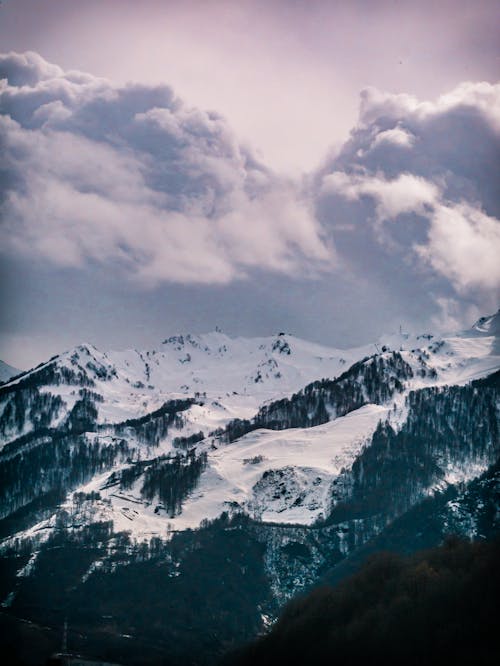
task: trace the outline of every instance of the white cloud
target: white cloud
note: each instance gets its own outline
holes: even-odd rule
[[[395,128],[379,132],[375,137],[372,147],[373,149],[382,143],[386,142],[406,148],[410,148],[414,145],[415,137],[411,133],[397,126]]]
[[[86,267],[95,263],[117,269],[144,285],[172,282],[187,284],[226,284],[260,270],[302,277],[336,269],[334,280],[366,284],[367,295],[384,293],[395,311],[431,312],[443,322],[475,309],[488,311],[500,294],[498,165],[500,150],[500,85],[466,83],[433,102],[367,89],[362,94],[359,122],[342,148],[309,178],[307,192],[301,184],[271,172],[237,141],[224,119],[219,114],[186,107],[167,86],[130,85],[119,87],[83,73],[66,72],[30,54],[0,56],[0,102],[4,114],[0,119],[3,164],[0,175],[1,239],[4,251],[40,256],[55,265]]]
[[[332,226],[338,254],[351,271],[364,275],[366,280],[379,282],[405,310],[410,302],[420,310],[441,312],[434,315],[435,321],[462,321],[469,313],[497,308],[500,297],[500,200],[498,188],[498,168],[500,161],[500,84],[465,83],[433,102],[424,102],[405,94],[394,95],[371,88],[362,93],[359,123],[341,150],[322,167],[315,180],[317,213],[323,224]]]
[[[371,197],[376,203],[377,216],[380,220],[393,219],[403,213],[413,212],[423,214],[427,208],[435,203],[439,194],[437,186],[420,177],[405,173],[392,180],[385,179],[383,175],[369,176],[354,174],[348,175],[343,172],[335,172],[324,177],[322,185],[322,194],[334,193],[353,201],[365,196]]]
[[[31,53],[22,55],[12,54],[0,57],[0,74],[6,77],[0,87],[0,102],[7,113],[0,118],[0,130],[4,144],[6,178],[3,183],[1,234],[4,248],[40,255],[56,265],[83,266],[89,261],[113,263],[145,284],[154,285],[162,281],[219,284],[243,277],[253,268],[288,274],[308,274],[332,267],[333,250],[295,184],[272,174],[239,145],[224,119],[219,115],[185,107],[168,88],[131,85],[120,88],[83,74],[64,72]]]
[[[459,299],[436,296],[436,303],[439,309],[437,313],[431,319],[433,330],[438,330],[453,333],[465,328],[470,328],[471,324],[484,314],[486,310],[482,310],[475,304],[462,303]],[[493,312],[496,305],[494,302],[488,312]]]
[[[417,245],[417,250],[422,258],[429,262],[438,272],[450,279],[460,293],[471,289],[481,287],[487,290],[498,290],[500,286],[500,221],[467,204],[459,204],[452,206],[440,205],[434,210],[427,245]]]
[[[405,131],[399,123],[407,124],[412,121],[420,124],[452,113],[458,109],[473,109],[482,113],[494,127],[496,131],[500,131],[500,84],[492,84],[485,81],[479,82],[463,82],[451,91],[438,97],[436,101],[425,101],[421,102],[413,95],[384,92],[372,87],[365,88],[361,93],[360,126],[371,126],[375,123],[379,123],[383,119],[392,121],[396,130]]]
[[[369,126],[383,118],[389,118],[396,122],[403,119],[418,108],[419,104],[416,96],[405,94],[393,94],[382,91],[372,87],[367,87],[361,92],[361,96],[359,122],[360,126]]]

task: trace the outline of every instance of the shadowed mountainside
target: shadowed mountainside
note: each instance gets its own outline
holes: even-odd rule
[[[498,565],[500,542],[474,543],[451,538],[441,547],[406,558],[387,552],[370,557],[358,573],[336,587],[320,587],[288,604],[273,629],[253,644],[223,660],[224,666],[238,666],[286,664],[293,665],[313,664],[317,666],[337,664],[406,665],[460,664],[464,666],[497,664],[500,651],[496,618],[500,591],[500,572]]]

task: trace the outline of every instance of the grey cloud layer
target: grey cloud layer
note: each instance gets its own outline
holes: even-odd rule
[[[332,289],[339,288],[351,278],[385,289],[404,312],[406,303],[416,301],[422,311],[440,313],[442,324],[498,307],[500,279],[500,202],[498,174],[500,162],[500,85],[466,83],[432,103],[370,89],[362,93],[360,119],[341,151],[299,185],[270,172],[239,144],[221,116],[186,107],[169,88],[134,85],[115,87],[107,81],[77,72],[65,72],[32,53],[0,56],[0,133],[4,160],[1,168],[2,244],[12,252],[34,253],[55,264],[85,267],[90,261],[119,268],[145,284],[173,283],[227,284],[258,269],[294,276],[324,276],[332,271]]]
[[[500,295],[500,197],[498,176],[500,164],[500,86],[486,83],[464,83],[451,93],[443,96],[433,103],[421,103],[411,96],[384,94],[370,88],[362,93],[360,120],[341,152],[326,163],[316,176],[314,186],[318,219],[333,230],[338,252],[347,266],[385,284],[400,299],[417,298],[427,310],[439,304],[445,320],[461,314],[475,303],[474,312],[497,307]]]
[[[148,285],[164,281],[191,283],[226,283],[256,268],[287,273],[320,270],[331,263],[332,253],[316,220],[291,183],[272,174],[239,145],[224,120],[216,114],[188,108],[168,88],[134,85],[118,88],[107,82],[78,72],[64,72],[33,53],[4,55],[0,60],[0,107],[2,111],[0,122],[4,159],[2,179],[2,235],[4,243],[17,251],[38,253],[54,263],[80,267],[88,261],[114,262]]]

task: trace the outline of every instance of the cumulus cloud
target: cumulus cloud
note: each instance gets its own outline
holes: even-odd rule
[[[440,273],[450,279],[459,292],[466,292],[471,288],[481,288],[494,291],[499,289],[500,283],[500,222],[495,218],[489,217],[479,210],[463,203],[454,206],[438,205],[434,211],[427,244],[416,246],[416,251]]]
[[[414,143],[415,139],[414,135],[398,126],[394,128],[379,132],[375,137],[373,144],[374,148],[385,142],[387,142],[404,147],[412,147]]]
[[[334,172],[324,177],[322,185],[322,193],[335,193],[353,201],[358,200],[364,196],[370,196],[376,203],[376,209],[378,220],[393,219],[403,213],[411,212],[422,213],[435,202],[438,194],[438,188],[433,184],[420,177],[405,173],[392,180],[385,179],[382,175],[372,176],[363,176],[341,172]]]
[[[460,310],[465,320],[475,306],[484,311],[497,307],[500,296],[500,197],[497,172],[500,166],[500,86],[486,83],[465,83],[433,102],[421,102],[409,95],[394,95],[371,89],[362,92],[359,122],[338,154],[322,166],[314,180],[317,215],[323,225],[333,230],[337,250],[347,268],[384,285],[398,303],[416,302],[420,310],[435,311],[434,321],[456,321]]]
[[[34,253],[57,265],[80,266],[93,261],[118,266],[148,285],[164,281],[191,283],[226,283],[257,268],[289,274],[305,274],[332,267],[333,249],[307,203],[293,183],[270,172],[239,144],[224,119],[217,114],[186,107],[167,86],[113,86],[107,81],[77,72],[65,72],[33,53],[11,54],[0,56],[0,137],[4,159],[0,183],[2,246],[16,252]]]
[[[302,277],[332,274],[324,290],[343,305],[361,293],[377,318],[377,301],[383,293],[385,311],[406,312],[410,318],[449,322],[497,308],[500,295],[500,199],[498,179],[500,160],[500,85],[467,82],[430,103],[409,95],[385,93],[371,88],[362,92],[359,119],[343,148],[306,179],[307,187],[270,171],[240,144],[222,116],[186,106],[168,86],[117,85],[81,72],[64,71],[33,53],[0,55],[0,139],[3,159],[0,168],[0,239],[4,251],[40,257],[57,266],[85,267],[99,264],[120,271],[147,286],[164,282],[188,284],[228,284],[257,270]]]

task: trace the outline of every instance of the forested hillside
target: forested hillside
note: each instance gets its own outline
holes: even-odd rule
[[[330,666],[334,664],[370,664],[381,666],[456,664],[462,666],[492,666],[498,664],[500,649],[497,620],[500,589],[500,542],[474,543],[449,538],[442,547],[405,558],[387,552],[372,556],[359,572],[336,587],[320,587],[288,604],[271,630],[256,642],[223,661],[224,666],[273,666],[277,664]]]

